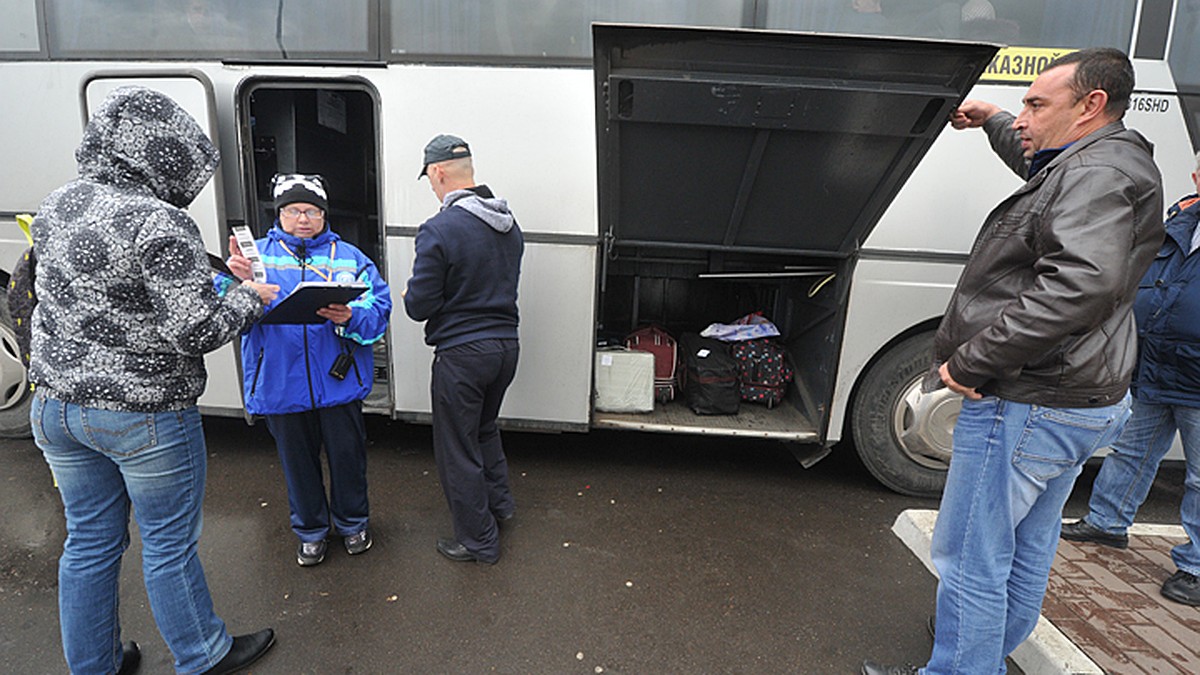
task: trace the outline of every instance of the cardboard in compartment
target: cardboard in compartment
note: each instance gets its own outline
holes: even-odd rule
[[[595,357],[595,409],[604,412],[652,412],[654,407],[654,384],[655,364],[654,355],[648,352],[618,348],[597,350]]]

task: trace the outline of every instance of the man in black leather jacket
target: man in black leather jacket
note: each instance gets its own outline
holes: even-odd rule
[[[1163,240],[1161,179],[1148,141],[1121,122],[1133,88],[1133,69],[1125,54],[1113,49],[1089,49],[1068,54],[1049,64],[1025,94],[1022,112],[1016,117],[987,102],[965,101],[950,121],[956,129],[983,127],[996,154],[1027,182],[992,210],[980,231],[937,334],[928,389],[945,386],[965,397],[954,435],[954,450],[930,553],[939,573],[935,644],[924,673],[1003,673],[1004,658],[1035,629],[1057,545],[1062,509],[1086,458],[1115,439],[1129,416],[1128,386],[1136,357],[1136,335],[1132,306],[1137,286]],[[906,673],[916,669],[879,666],[867,661],[863,673]]]

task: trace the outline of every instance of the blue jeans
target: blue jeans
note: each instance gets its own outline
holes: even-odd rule
[[[115,673],[121,661],[118,579],[123,554],[129,544],[128,525],[131,505],[142,537],[144,582],[159,631],[175,657],[175,669],[181,673],[203,672],[219,662],[233,644],[222,620],[215,615],[197,551],[206,474],[206,453],[200,416],[196,408],[160,413],[127,413],[85,407],[38,395],[32,404],[31,419],[33,434],[57,480],[65,511],[67,536],[59,566],[59,605],[62,640],[67,663],[73,675]]]
[[[1176,405],[1165,405],[1135,401],[1132,410],[1132,416],[1120,438],[1113,444],[1111,453],[1105,458],[1094,484],[1089,504],[1089,513],[1084,519],[1090,524],[1112,534],[1123,534],[1133,522],[1137,512],[1146,499],[1163,458],[1170,449],[1177,429],[1182,439],[1186,463],[1185,493],[1181,505],[1181,522],[1190,540],[1172,549],[1172,559],[1180,570],[1200,577],[1200,409]]]
[[[964,401],[955,430],[952,458],[931,546],[931,556],[940,576],[937,593],[936,637],[931,659],[921,672],[929,675],[1005,673],[1004,658],[1028,636],[1036,625],[1058,542],[1062,509],[1085,460],[1117,437],[1129,414],[1129,396],[1122,403],[1102,408],[1065,409],[1018,403],[993,397]]]

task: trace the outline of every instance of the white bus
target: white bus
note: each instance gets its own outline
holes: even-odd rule
[[[943,484],[957,399],[916,393],[932,335],[985,212],[1020,183],[992,154],[982,133],[944,131],[946,118],[964,94],[1016,108],[1029,81],[1053,54],[1086,46],[1114,46],[1133,55],[1139,86],[1126,122],[1153,140],[1169,199],[1186,192],[1200,114],[1200,7],[1193,0],[498,0],[0,0],[0,273],[5,276],[27,244],[15,221],[76,172],[73,153],[89,111],[111,88],[142,83],[175,97],[207,127],[224,155],[220,173],[190,208],[213,253],[223,254],[229,228],[244,223],[260,235],[273,223],[267,181],[282,170],[321,173],[330,181],[330,226],[374,257],[397,293],[410,274],[416,228],[438,206],[426,183],[416,180],[423,144],[436,133],[455,133],[472,143],[478,176],[511,202],[525,232],[527,248],[520,290],[522,362],[501,414],[506,427],[574,432],[598,427],[780,439],[816,458],[851,437],[866,466],[885,486],[910,494],[935,494]],[[654,322],[677,334],[760,310],[779,327],[797,374],[783,404],[772,409],[747,404],[734,417],[697,416],[677,401],[638,415],[593,410],[593,365],[597,342]],[[376,354],[375,385],[365,409],[407,421],[428,422],[430,349],[399,307]],[[27,434],[28,387],[7,320],[0,331],[0,435]],[[232,345],[208,356],[209,385],[199,404],[207,414],[241,415],[240,366]]]

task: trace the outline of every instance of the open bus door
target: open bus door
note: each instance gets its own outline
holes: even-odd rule
[[[212,82],[203,73],[190,71],[157,71],[153,74],[127,71],[96,72],[89,75],[83,83],[83,124],[106,96],[120,86],[137,85],[160,91],[174,100],[193,117],[216,145],[220,146]],[[233,344],[227,344],[205,356],[205,366],[209,375],[206,389],[197,402],[201,412],[229,415],[230,411],[240,409],[241,394],[239,361]],[[223,257],[226,253],[224,245],[225,202],[219,170],[186,210],[198,225],[209,252]]]
[[[319,174],[325,179],[329,200],[326,226],[365,253],[386,277],[387,264],[385,240],[381,217],[379,96],[372,83],[360,78],[304,78],[252,77],[240,83],[236,95],[238,145],[242,158],[245,223],[257,239],[265,236],[276,218],[269,182],[276,173]],[[388,414],[392,413],[392,393],[389,367],[390,334],[374,344],[373,386],[363,405],[364,412]],[[402,311],[396,279],[388,279],[396,311]]]

